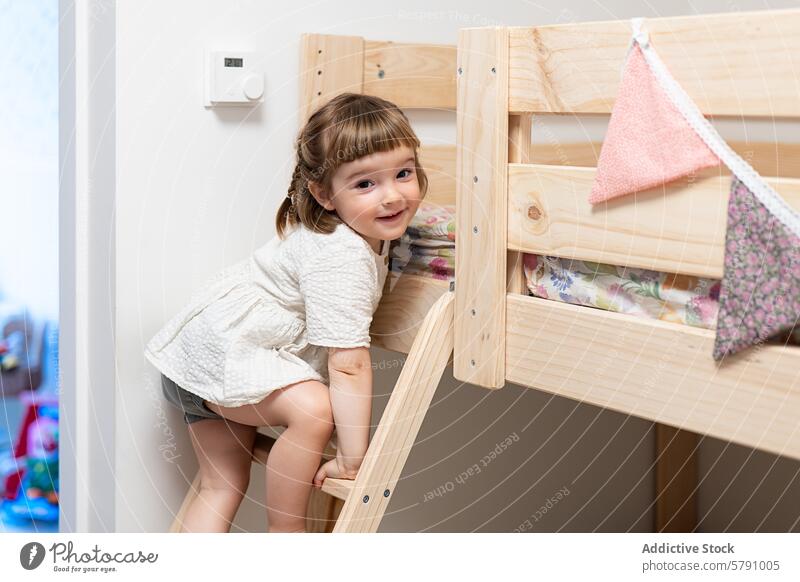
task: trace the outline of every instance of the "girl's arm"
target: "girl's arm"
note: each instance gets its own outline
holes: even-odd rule
[[[328,362],[330,385],[330,396],[337,437],[337,463],[345,478],[354,478],[365,456],[369,441],[372,401],[372,365],[369,349],[364,347],[345,349],[330,348]]]

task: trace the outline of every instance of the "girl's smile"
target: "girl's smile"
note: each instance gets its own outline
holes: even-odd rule
[[[390,223],[399,218],[403,216],[405,210],[402,210],[397,213],[386,216],[377,217],[379,218],[377,219],[385,223]]]

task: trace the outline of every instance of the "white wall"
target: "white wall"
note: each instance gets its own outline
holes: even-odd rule
[[[619,0],[594,3],[570,0],[536,2],[434,1],[411,0],[401,5],[362,0],[279,3],[250,1],[174,0],[170,2],[130,1],[117,3],[116,88],[117,121],[116,234],[116,531],[165,531],[195,473],[196,463],[179,413],[161,399],[156,373],[141,355],[144,344],[210,274],[247,255],[274,235],[274,211],[285,194],[293,159],[291,146],[297,127],[299,39],[302,32],[362,35],[366,38],[455,44],[459,27],[500,24],[523,25],[764,8],[763,1],[678,2],[663,6]],[[650,423],[512,386],[493,393],[454,381],[448,369],[381,529],[385,531],[510,531],[534,514],[557,490],[567,487],[570,494],[535,524],[536,531],[649,530],[652,521],[653,439]],[[206,110],[201,106],[202,54],[203,47],[254,49],[264,57],[268,93],[260,108]],[[482,471],[443,496],[425,502],[425,493],[447,484],[512,433],[520,440]],[[238,530],[264,531],[263,478],[258,471],[237,521]],[[423,141],[454,142],[453,114],[412,114]],[[382,409],[403,357],[375,349],[375,362],[389,369],[375,371],[376,410]],[[705,518],[709,528],[728,525],[734,509],[719,502]],[[755,497],[747,503],[757,517],[765,500]],[[792,2],[770,2],[772,8],[791,6]]]

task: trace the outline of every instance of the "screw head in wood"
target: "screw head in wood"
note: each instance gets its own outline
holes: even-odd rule
[[[369,495],[364,495],[362,501],[364,502],[362,503],[367,503],[369,500]]]
[[[390,491],[389,489],[385,489],[383,494],[385,498],[386,497],[389,497],[390,493]]]
[[[477,225],[475,226],[473,226],[473,233],[476,234],[478,233],[478,229]]]

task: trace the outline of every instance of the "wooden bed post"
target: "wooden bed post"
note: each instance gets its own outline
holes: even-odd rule
[[[313,34],[303,34],[301,38],[302,47],[300,69],[301,80],[300,85],[299,122],[301,127],[313,111],[339,93],[347,91],[357,93],[363,93],[364,78],[364,41],[363,37]]]
[[[454,378],[489,388],[501,388],[505,382],[507,223],[508,123],[509,39],[508,28],[466,28],[459,31],[458,52],[457,102],[456,271]]]
[[[365,44],[363,37],[316,34],[307,33],[301,36],[301,48],[299,106],[298,123],[301,128],[314,110],[341,92],[363,93],[364,77]],[[342,501],[324,492],[314,488],[311,493],[308,506],[306,523],[308,532],[331,532],[342,505]]]
[[[655,422],[656,456],[655,483],[655,516],[654,531],[659,532],[693,532],[697,526],[697,515],[696,494],[698,487],[698,471],[697,460],[698,434]]]

